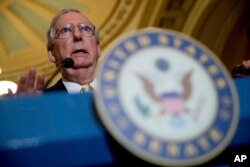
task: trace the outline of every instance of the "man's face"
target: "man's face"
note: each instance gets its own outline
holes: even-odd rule
[[[80,23],[87,23],[91,24],[89,20],[83,15],[79,13],[73,12],[68,12],[70,13],[66,13],[59,17],[54,26],[54,29],[57,30],[64,26],[68,24],[72,24],[75,27],[72,36],[62,39],[59,38],[54,40],[53,47],[53,48],[49,53],[49,59],[53,62],[59,64],[67,57],[71,57],[74,61],[74,69],[84,68],[88,68],[90,67],[94,69],[97,63],[97,62],[99,55],[99,46],[96,40],[95,35],[89,36],[82,36],[81,33],[77,27]]]

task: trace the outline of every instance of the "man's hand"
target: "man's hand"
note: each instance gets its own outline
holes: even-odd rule
[[[250,60],[244,60],[242,63],[246,69],[250,69]]]
[[[33,68],[29,70],[27,74],[22,75],[20,79],[19,80],[17,89],[16,94],[17,95],[33,95],[42,94],[45,87],[45,77],[42,75],[40,75],[36,76],[36,70]]]

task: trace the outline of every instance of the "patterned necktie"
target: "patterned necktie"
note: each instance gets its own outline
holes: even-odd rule
[[[81,91],[82,93],[91,92],[93,91],[93,88],[89,85],[91,84],[85,84],[83,85],[82,86]]]

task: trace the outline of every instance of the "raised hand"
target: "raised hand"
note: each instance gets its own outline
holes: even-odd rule
[[[31,68],[28,72],[28,73],[21,76],[19,80],[17,89],[16,94],[17,95],[33,95],[42,94],[45,87],[45,77],[43,75],[39,75],[37,76],[35,68]],[[10,93],[9,91],[8,95]]]

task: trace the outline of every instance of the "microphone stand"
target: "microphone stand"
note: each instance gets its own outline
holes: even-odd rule
[[[50,78],[46,81],[45,86],[45,88],[48,88],[48,86],[54,78],[59,72],[62,68],[72,68],[74,65],[74,63],[73,59],[68,57],[69,58],[65,58],[62,63],[61,63],[57,69]]]
[[[59,72],[61,69],[61,67],[57,68],[57,69],[50,78],[46,81],[45,88],[48,88],[48,86],[54,78]]]

